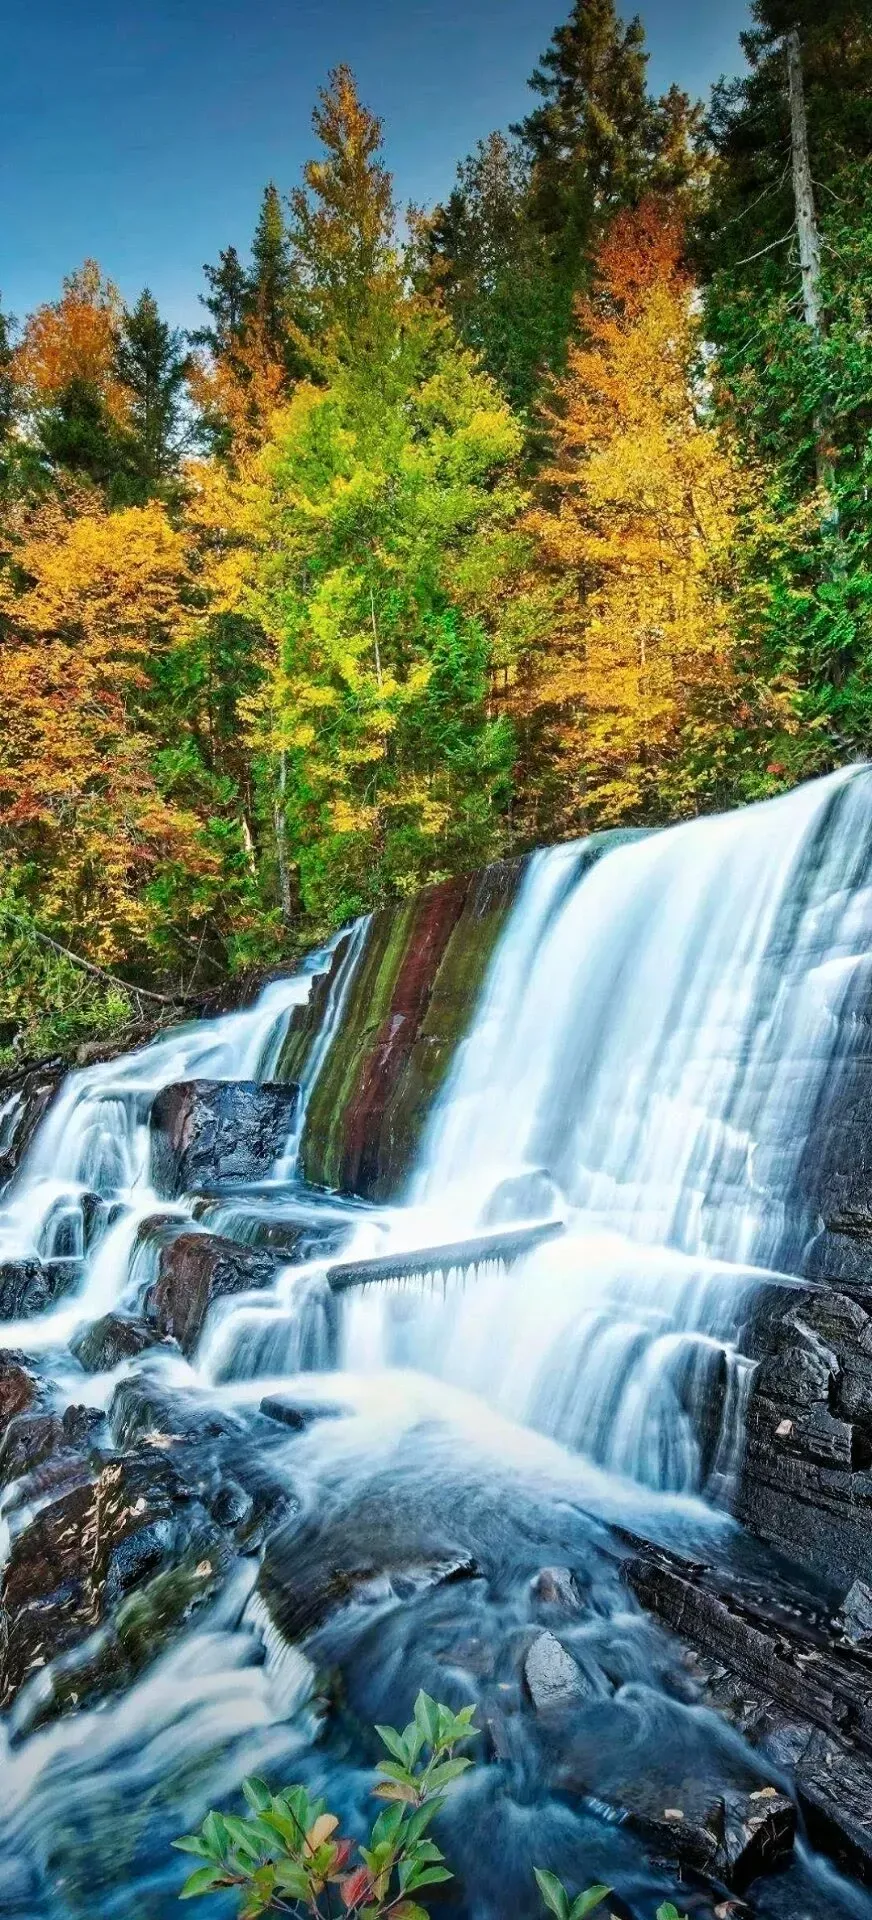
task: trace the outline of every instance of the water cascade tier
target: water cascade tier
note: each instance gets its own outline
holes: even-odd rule
[[[760,806],[659,832],[600,834],[449,882],[360,921],[240,1010],[165,1032],[140,1050],[66,1075],[28,1067],[0,1084],[0,1912],[17,1920],[169,1920],[183,1875],[168,1843],[216,1805],[235,1812],[244,1773],[317,1787],[354,1832],[366,1830],[374,1724],[407,1719],[416,1690],[477,1709],[476,1765],[449,1797],[438,1835],[457,1878],[439,1899],[443,1920],[530,1920],[541,1911],[532,1868],[545,1865],[575,1885],[610,1882],[622,1920],[651,1920],[660,1900],[707,1917],[741,1896],[762,1920],[872,1918],[872,782],[859,766]]]

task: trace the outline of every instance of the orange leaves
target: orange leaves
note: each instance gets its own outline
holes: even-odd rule
[[[82,384],[98,392],[111,416],[121,425],[128,419],[129,397],[114,370],[123,308],[119,293],[111,282],[104,279],[96,262],[89,259],[79,271],[65,279],[62,299],[37,309],[28,319],[23,339],[14,359],[13,373],[34,406],[53,404],[72,384]]]

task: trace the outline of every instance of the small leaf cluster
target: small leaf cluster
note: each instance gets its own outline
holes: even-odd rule
[[[475,1734],[472,1705],[456,1714],[421,1691],[415,1703],[414,1718],[403,1731],[381,1725],[376,1730],[392,1758],[381,1762],[375,1795],[388,1803],[375,1821],[367,1844],[358,1847],[359,1864],[353,1865],[354,1842],[339,1835],[339,1819],[301,1786],[292,1786],[275,1795],[261,1778],[248,1778],[242,1785],[249,1812],[243,1819],[210,1811],[197,1834],[181,1837],[174,1846],[206,1862],[189,1876],[179,1896],[184,1899],[226,1888],[239,1889],[239,1920],[255,1920],[265,1912],[318,1917],[331,1914],[330,1891],[334,1887],[350,1920],[427,1920],[426,1910],[411,1896],[452,1877],[439,1848],[427,1831],[444,1804],[444,1789],[473,1763],[456,1750]]]
[[[604,1884],[595,1884],[580,1892],[573,1901],[558,1876],[544,1869],[534,1868],[535,1877],[546,1908],[555,1916],[555,1920],[583,1920],[601,1906],[613,1890]],[[673,1902],[665,1902],[658,1907],[655,1920],[682,1920]]]

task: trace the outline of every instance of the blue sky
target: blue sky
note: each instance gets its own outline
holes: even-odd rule
[[[344,59],[355,68],[365,100],[385,120],[387,152],[400,201],[432,202],[449,188],[457,162],[483,135],[526,111],[528,74],[569,2],[550,0],[144,0],[0,0],[0,284],[4,307],[20,314],[56,295],[62,275],[93,254],[130,299],[147,282],[174,323],[196,324],[202,264],[230,242],[246,247],[266,180],[288,190],[312,147],[310,112],[316,90],[331,66]],[[738,34],[748,17],[743,0],[641,0],[651,53],[650,78],[656,91],[675,80],[696,94],[739,63]]]

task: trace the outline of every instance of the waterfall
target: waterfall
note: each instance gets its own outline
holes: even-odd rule
[[[389,996],[375,964],[372,1008],[356,1006],[371,923],[364,919],[246,1009],[165,1033],[141,1050],[70,1075],[36,1130],[0,1211],[0,1260],[69,1261],[78,1284],[46,1312],[0,1326],[0,1343],[52,1369],[45,1405],[95,1415],[96,1455],[67,1450],[0,1492],[0,1556],[105,1460],[176,1472],[185,1510],[198,1505],[216,1596],[124,1686],[42,1726],[29,1716],[50,1697],[55,1662],[48,1642],[0,1732],[0,1904],[13,1920],[77,1920],[78,1914],[170,1920],[180,1880],[167,1842],[217,1801],[235,1811],[244,1771],[306,1779],[358,1826],[364,1817],[354,1726],[403,1719],[419,1683],[441,1698],[474,1698],[500,1764],[480,1768],[445,1843],[464,1878],[463,1915],[534,1914],[531,1861],[615,1884],[636,1920],[686,1891],[656,1867],[620,1811],[627,1775],[668,1781],[670,1806],[703,1773],[744,1789],[775,1772],[704,1708],[620,1580],[615,1526],[686,1554],[727,1551],[754,1347],[749,1335],[762,1295],[793,1287],[818,1222],[801,1174],[820,1104],[837,1067],[847,1001],[872,937],[872,771],[857,767],[756,807],[646,835],[596,837],[531,855],[424,1129],[407,1189],[389,1206],[306,1188],[297,1158],[312,1093],[336,1042],[359,1020],[418,1073],[413,1047]],[[330,982],[309,1008],[298,1115],[267,1179],[160,1200],[150,1185],[149,1117],[158,1090],[189,1078],[266,1081],[277,1071],[293,1014],[329,968]],[[166,1243],[182,1224],[276,1256],[259,1290],[215,1297],[193,1352],[155,1345],[103,1373],[87,1373],[75,1335],[112,1309],[142,1314]],[[553,1773],[523,1691],[524,1653],[544,1619],[536,1579],[565,1571],[578,1607],[556,1625],[580,1672],[584,1797]],[[271,1599],[303,1591],[312,1571],[348,1601],[308,1638],[284,1628]],[[779,1913],[811,1914],[813,1866],[803,1854]],[[839,1888],[826,1894],[832,1920],[871,1910]],[[0,1146],[15,1136],[22,1112],[16,1094],[0,1110]],[[147,1551],[177,1551],[161,1519]],[[339,1674],[341,1686],[313,1698],[317,1673]],[[358,1286],[355,1268],[392,1276]],[[338,1078],[352,1087],[353,1046]],[[122,1572],[141,1593],[132,1553]],[[416,993],[427,957],[413,952]],[[436,1021],[424,1045],[445,1046]]]

